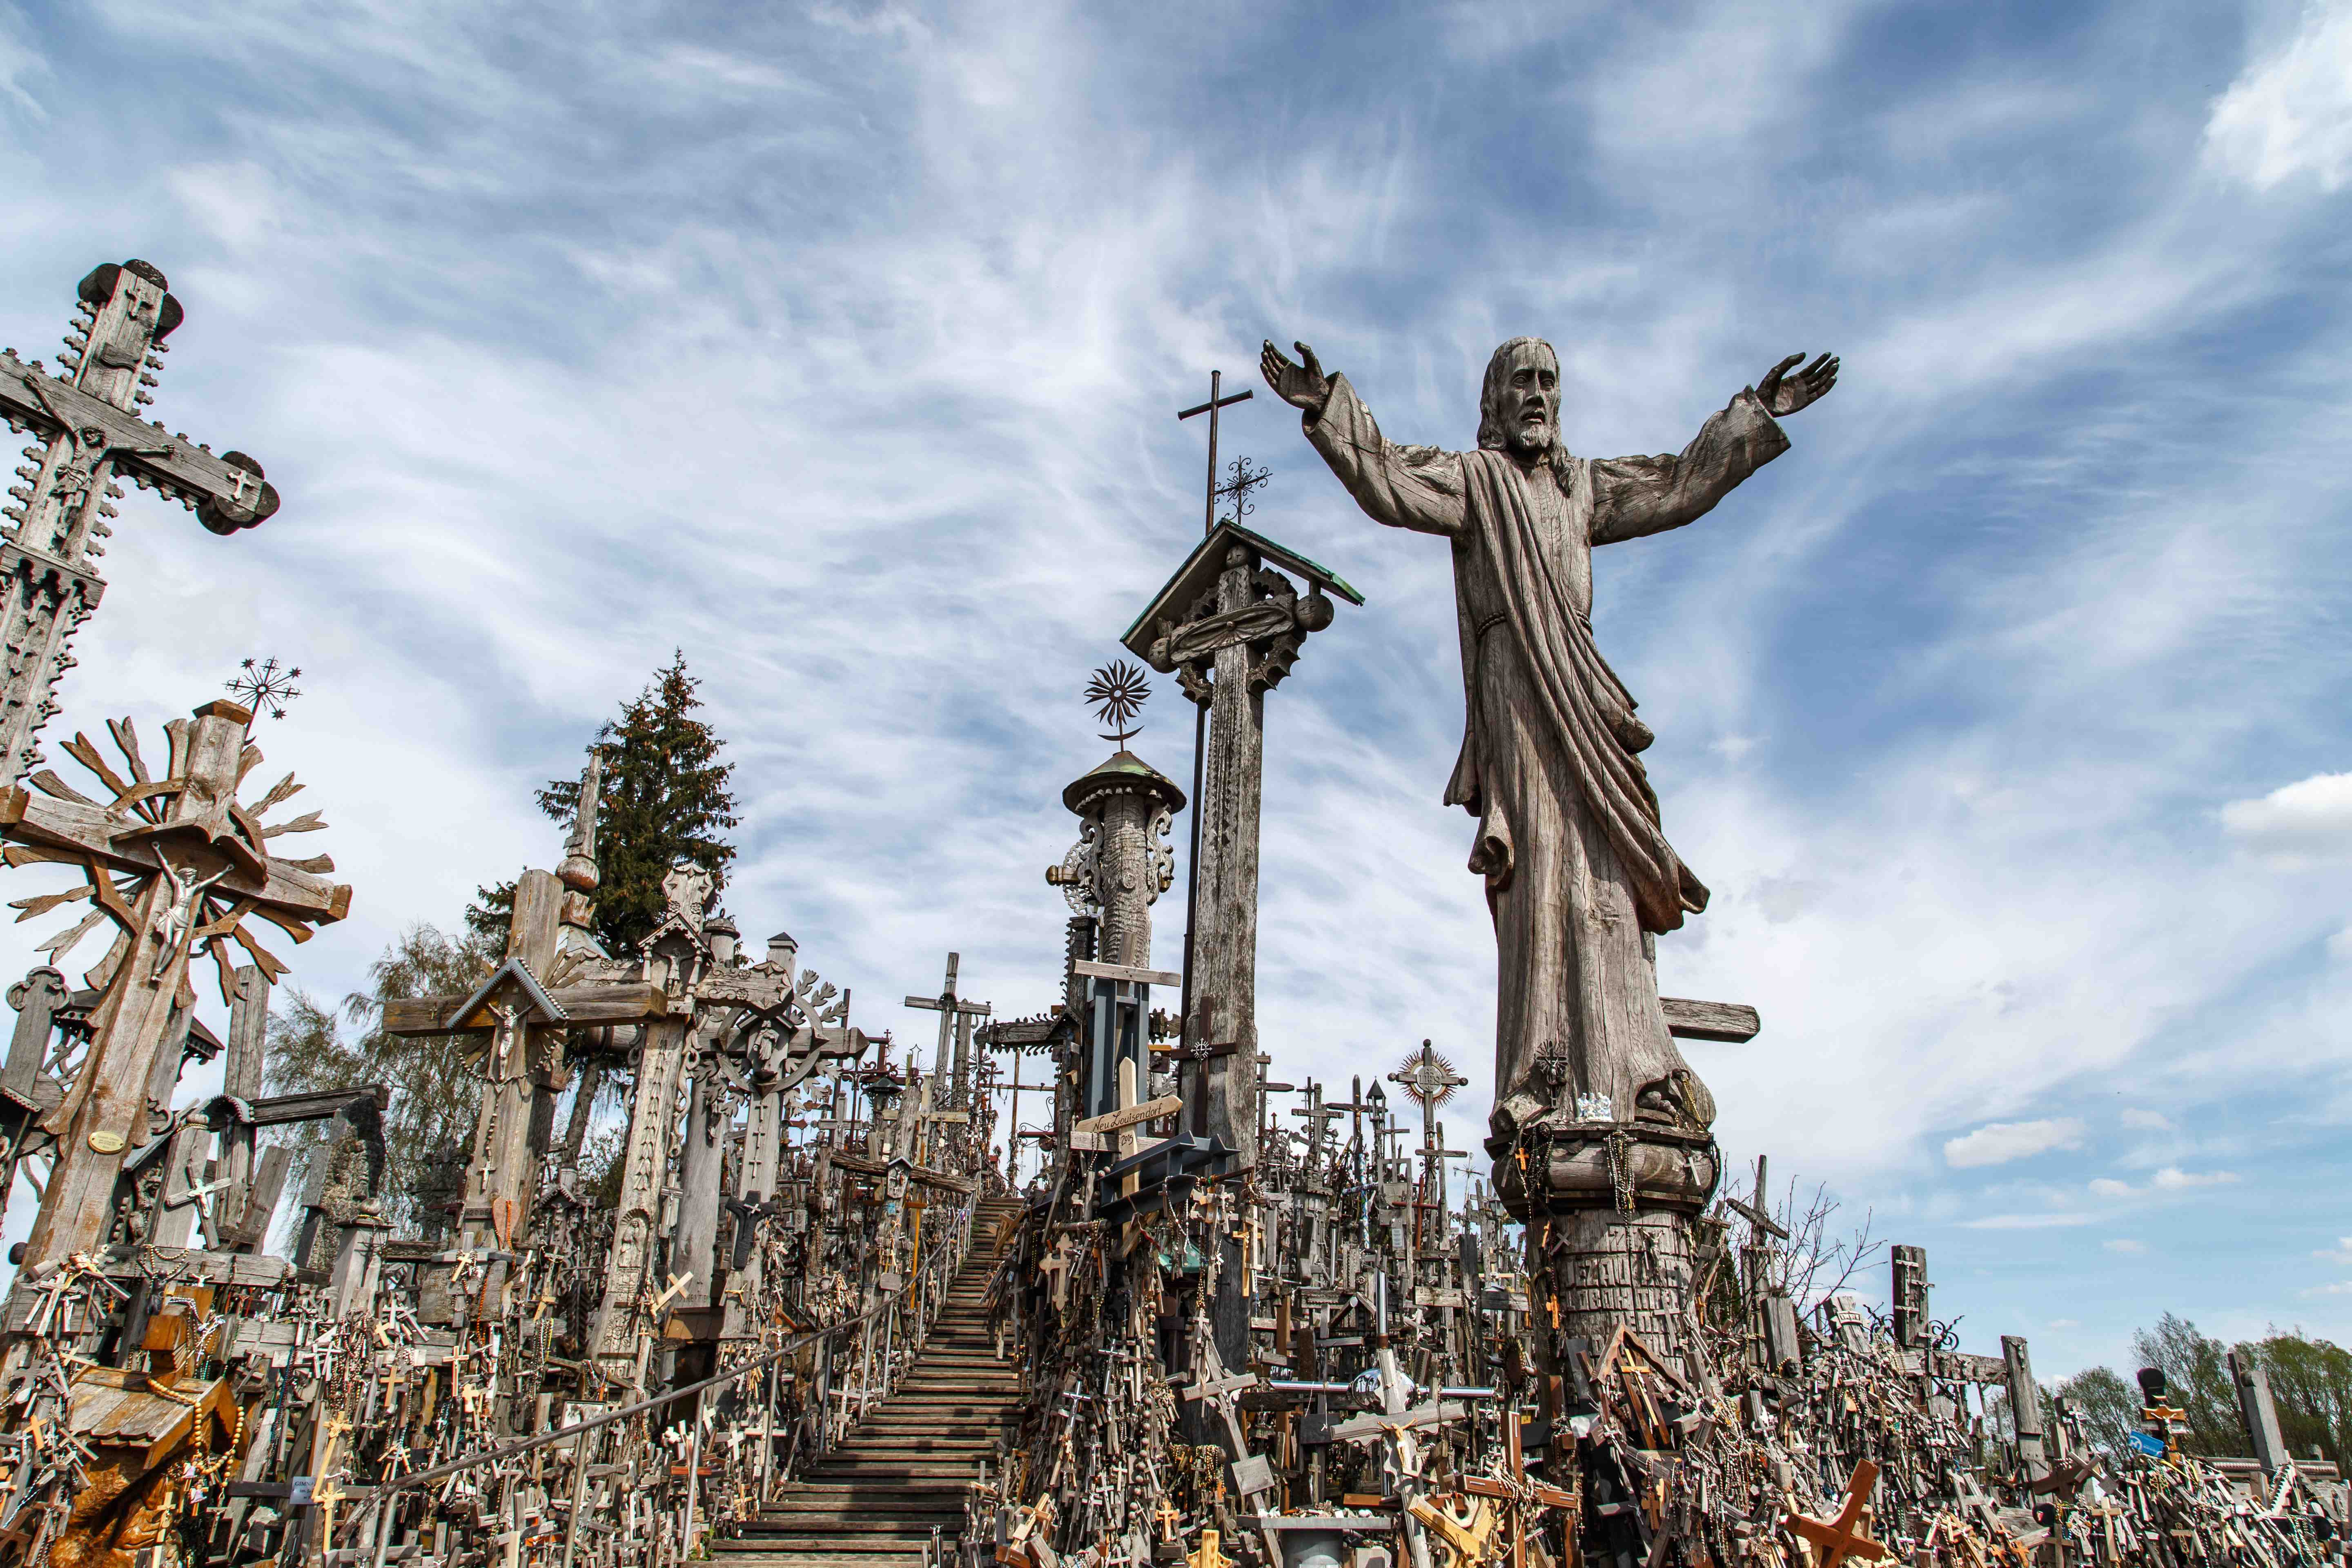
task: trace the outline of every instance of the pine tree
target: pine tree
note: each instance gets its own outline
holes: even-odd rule
[[[730,784],[733,764],[717,760],[725,742],[695,712],[701,705],[680,649],[637,698],[624,704],[617,719],[603,725],[593,746],[603,763],[597,843],[602,881],[595,897],[594,934],[615,957],[631,953],[650,932],[665,910],[662,884],[669,870],[682,863],[702,868],[723,889],[727,867],[737,852],[719,834],[738,824]],[[478,904],[467,916],[476,934],[503,942],[511,910],[513,883],[480,889]],[[578,779],[559,779],[536,794],[539,806],[555,822],[569,824],[578,805]]]

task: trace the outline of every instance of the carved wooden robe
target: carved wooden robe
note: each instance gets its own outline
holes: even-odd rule
[[[1388,443],[1344,376],[1334,376],[1324,412],[1305,424],[1307,437],[1367,514],[1381,523],[1449,537],[1453,545],[1466,710],[1465,743],[1444,798],[1479,818],[1469,867],[1485,877],[1498,944],[1497,1100],[1528,1088],[1541,1047],[1555,1040],[1568,1047],[1561,1097],[1585,1121],[1600,1095],[1612,1121],[1711,1122],[1714,1106],[1671,1041],[1658,999],[1651,933],[1675,930],[1708,895],[1662,835],[1657,802],[1637,753],[1652,740],[1630,694],[1601,657],[1591,634],[1591,547],[1677,528],[1702,516],[1751,472],[1787,448],[1787,438],[1750,390],[1734,398],[1679,456],[1526,462],[1499,449],[1456,452]],[[1528,1090],[1549,1101],[1549,1084]]]

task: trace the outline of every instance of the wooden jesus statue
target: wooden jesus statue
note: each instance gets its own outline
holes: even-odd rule
[[[1814,403],[1835,384],[1837,360],[1792,355],[1714,415],[1681,455],[1592,459],[1571,455],[1561,440],[1559,361],[1548,342],[1522,336],[1496,349],[1485,374],[1476,450],[1458,452],[1390,443],[1344,375],[1327,375],[1303,342],[1298,364],[1266,342],[1261,368],[1273,391],[1303,412],[1305,434],[1366,513],[1380,523],[1447,537],[1452,543],[1466,706],[1465,739],[1444,798],[1477,817],[1469,868],[1484,876],[1498,946],[1496,1102],[1529,1093],[1577,1122],[1646,1123],[1703,1133],[1715,1108],[1669,1037],[1654,979],[1654,937],[1705,907],[1708,891],[1669,846],[1640,754],[1653,739],[1627,690],[1598,652],[1591,628],[1591,548],[1688,525],[1789,444],[1777,421]]]

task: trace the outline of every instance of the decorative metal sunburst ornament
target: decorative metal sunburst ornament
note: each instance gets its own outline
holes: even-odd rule
[[[1456,1071],[1448,1058],[1425,1044],[1406,1058],[1397,1071],[1388,1075],[1390,1080],[1399,1083],[1417,1104],[1432,1110],[1445,1104],[1466,1081]]]
[[[1083,695],[1093,707],[1097,721],[1112,724],[1115,733],[1102,735],[1103,739],[1114,741],[1123,748],[1141,729],[1128,727],[1151,693],[1143,668],[1123,658],[1094,671]]]
[[[242,661],[242,673],[226,682],[224,687],[257,715],[265,710],[274,719],[283,719],[288,703],[303,694],[291,683],[302,674],[299,667],[280,670],[275,657],[260,661],[248,658]]]

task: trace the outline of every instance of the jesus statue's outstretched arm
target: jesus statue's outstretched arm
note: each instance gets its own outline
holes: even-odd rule
[[[1301,411],[1304,433],[1364,512],[1381,524],[1446,536],[1459,534],[1465,519],[1460,455],[1430,447],[1402,447],[1388,442],[1343,374],[1326,376],[1311,348],[1297,343],[1304,364],[1291,362],[1268,342],[1262,353],[1262,368],[1273,390]]]

